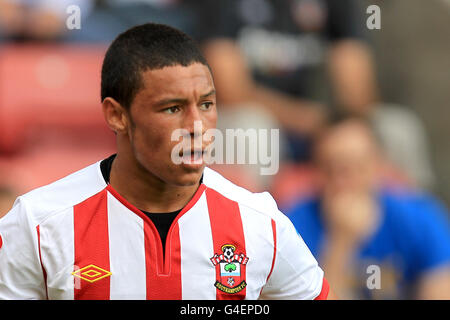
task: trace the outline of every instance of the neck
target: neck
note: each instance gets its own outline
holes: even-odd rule
[[[186,186],[179,186],[167,183],[151,173],[140,165],[136,159],[118,154],[112,164],[110,175],[110,183],[113,188],[130,203],[140,210],[151,212],[172,212],[182,209],[192,198],[199,186],[199,183],[194,185]]]

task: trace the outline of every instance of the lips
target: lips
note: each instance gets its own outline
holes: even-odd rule
[[[184,150],[180,151],[180,157],[182,158],[182,162],[185,164],[202,164],[203,162],[203,157],[206,153],[206,150],[202,149],[193,149],[188,151]]]

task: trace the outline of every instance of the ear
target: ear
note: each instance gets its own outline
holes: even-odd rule
[[[129,123],[127,115],[127,111],[121,104],[111,97],[108,97],[103,100],[102,105],[102,109],[104,117],[108,126],[112,130],[117,134],[122,133],[127,133],[128,129]]]

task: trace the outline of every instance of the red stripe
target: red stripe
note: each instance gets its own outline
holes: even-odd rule
[[[37,231],[38,243],[38,248],[39,256],[41,267],[43,271],[44,282],[45,286],[46,294],[46,298],[48,301],[48,297],[47,280],[47,274],[42,262],[41,250],[40,239],[40,227],[39,225],[36,227]],[[1,244],[0,242],[0,246],[1,248]],[[1,237],[0,239],[1,241]]]
[[[273,241],[274,249],[272,262],[270,271],[267,278],[266,282],[268,281],[272,273],[274,266],[276,257],[277,249],[276,227],[276,223],[272,218],[271,222],[273,235]]]
[[[205,185],[201,184],[192,198],[176,217],[169,230],[165,246],[165,258],[163,261],[163,256],[162,245],[159,233],[151,220],[140,210],[131,204],[119,194],[108,184],[107,190],[125,206],[144,220],[144,237],[146,269],[146,283],[147,291],[146,298],[150,300],[178,300],[182,298],[181,275],[181,248],[179,234],[178,219],[193,207],[203,193],[206,188]]]
[[[266,283],[268,282],[273,271],[276,258],[277,247],[276,228],[276,222],[272,219],[271,218],[271,222],[273,237],[273,243],[274,249],[272,261],[271,268],[266,279]],[[260,295],[264,288],[263,286],[260,291]]]
[[[229,244],[236,246],[235,253],[240,254],[242,253],[246,255],[245,240],[240,211],[239,208],[238,203],[223,196],[214,190],[208,188],[206,191],[206,195],[212,234],[214,250],[214,254],[220,255],[222,252],[222,245]],[[229,299],[230,300],[244,299],[246,295],[246,288],[236,293],[227,293],[216,287],[216,299],[221,300]],[[221,279],[220,272],[220,265],[216,264],[216,281],[226,284],[225,279]],[[241,280],[246,281],[246,266],[241,264],[240,268],[241,272]]]
[[[170,243],[167,249],[165,263],[166,264],[156,263],[163,260],[158,257],[162,257],[161,246],[158,246],[155,237],[159,239],[159,235],[155,235],[154,226],[149,224],[144,224],[146,261],[146,273],[147,293],[146,298],[149,300],[179,300],[182,298],[181,283],[181,255],[178,224],[175,221],[171,233],[167,239]]]
[[[108,216],[107,207],[107,191],[103,190],[74,207],[74,271],[90,265],[94,265],[110,272],[109,251]],[[108,300],[110,297],[110,275],[94,282],[90,282],[74,277],[75,286],[74,291],[74,300]]]
[[[2,247],[2,243],[3,245],[1,234],[0,236],[0,248]]]
[[[326,300],[328,296],[329,290],[329,284],[325,277],[324,276],[323,281],[322,288],[320,294],[313,300]]]

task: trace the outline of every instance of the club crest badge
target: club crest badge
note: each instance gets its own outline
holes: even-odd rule
[[[240,292],[246,287],[245,274],[244,269],[249,259],[244,253],[237,253],[235,245],[226,244],[221,247],[222,253],[218,254],[217,253],[210,259],[212,263],[216,268],[217,279],[214,285],[218,289],[224,292],[232,294]]]

